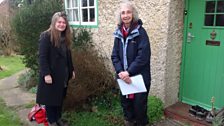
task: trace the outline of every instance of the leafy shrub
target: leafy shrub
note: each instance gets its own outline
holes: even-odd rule
[[[218,116],[214,117],[213,121],[212,122],[212,126],[223,126],[224,124],[224,114],[222,118],[222,116]]]
[[[38,55],[38,41],[40,33],[48,28],[50,24],[52,15],[56,12],[62,10],[62,5],[61,0],[36,0],[31,3],[33,4],[25,4],[20,8],[18,12],[13,19],[12,24],[13,31],[15,32],[20,48],[20,51],[23,56],[24,54],[23,62],[25,63],[26,67],[31,68],[36,74],[38,71],[38,63],[37,59]]]
[[[35,72],[33,70],[29,70],[23,74],[20,75],[18,79],[18,84],[24,89],[28,90],[32,89],[30,90],[35,90],[36,86],[38,82],[38,76],[34,76]],[[34,91],[30,91],[34,93],[36,92]]]
[[[76,106],[80,103],[81,104],[86,101],[88,97],[100,95],[106,90],[110,89],[115,86],[115,82],[113,76],[107,67],[106,67],[104,63],[104,59],[98,55],[97,50],[94,50],[94,46],[92,45],[92,41],[91,32],[86,29],[77,29],[73,32],[74,34],[74,48],[72,52],[73,58],[73,63],[75,68],[76,74],[76,78],[75,80],[70,82],[67,95],[68,95],[65,102],[65,106],[68,108],[72,108]]]
[[[90,30],[83,28],[76,28],[78,29],[73,29],[73,48],[77,49],[78,50],[86,50],[86,47],[91,45],[92,43],[92,34]]]
[[[108,123],[115,126],[121,126],[123,123],[123,114],[122,109],[120,103],[120,95],[117,91],[117,89],[112,89],[111,91],[107,92],[100,96],[94,97],[90,100],[92,104],[92,111],[97,113],[97,115],[100,115],[103,120],[107,120]]]
[[[162,99],[160,99],[155,96],[150,96],[148,100],[148,111],[147,113],[149,117],[149,121],[151,125],[152,124],[162,119],[163,115],[163,102],[160,100]]]

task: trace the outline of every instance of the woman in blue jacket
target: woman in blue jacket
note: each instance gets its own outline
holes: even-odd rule
[[[70,48],[72,40],[71,39],[71,33],[67,18],[65,14],[61,12],[56,12],[52,18],[51,24],[49,29],[41,33],[39,43],[39,53],[40,75],[40,79],[37,92],[37,97],[36,102],[46,106],[46,110],[48,121],[50,126],[59,126],[63,125],[61,119],[62,109],[62,105],[66,92],[69,79],[75,78],[75,74],[72,61],[71,52],[71,48]]]
[[[141,74],[143,78],[147,91],[142,93],[130,94],[126,96],[121,95],[121,105],[123,109],[125,122],[125,126],[133,126],[135,125],[140,126],[144,126],[148,124],[147,107],[147,103],[148,95],[150,87],[151,76],[150,71],[150,57],[151,55],[149,39],[146,31],[142,26],[142,21],[138,18],[138,14],[136,10],[133,5],[129,2],[124,2],[120,4],[118,16],[118,27],[114,33],[114,44],[111,59],[117,75],[117,78],[120,78],[128,84],[132,83],[130,77]]]

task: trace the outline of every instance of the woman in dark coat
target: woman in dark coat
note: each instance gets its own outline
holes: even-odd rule
[[[63,100],[66,94],[67,87],[69,79],[75,78],[75,74],[72,61],[70,45],[71,45],[71,33],[67,19],[65,14],[61,12],[58,12],[53,15],[51,23],[50,28],[42,33],[41,32],[39,43],[39,54],[40,74],[40,78],[37,93],[36,103],[41,104],[46,106],[47,117],[49,124],[53,126],[58,126],[62,125],[61,117]]]
[[[122,79],[127,84],[131,83],[131,77],[140,74],[142,75],[147,91],[140,93],[130,94],[126,96],[121,95],[121,105],[123,109],[125,122],[125,126],[144,126],[148,124],[147,107],[147,103],[148,95],[150,87],[151,76],[150,71],[150,57],[151,55],[149,39],[147,33],[143,27],[142,28],[142,23],[138,16],[137,12],[133,5],[129,2],[125,2],[120,5],[118,16],[118,27],[114,33],[115,38],[114,43],[111,59],[116,72],[118,78]]]

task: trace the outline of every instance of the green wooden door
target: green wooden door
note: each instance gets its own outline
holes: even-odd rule
[[[184,41],[181,71],[180,96],[181,101],[193,105],[200,105],[206,108],[211,108],[211,97],[215,97],[215,107],[219,108],[224,107],[224,0],[186,0],[185,23],[185,37]]]

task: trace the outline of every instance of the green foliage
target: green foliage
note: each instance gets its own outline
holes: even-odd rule
[[[163,115],[163,102],[160,100],[162,99],[160,99],[155,96],[150,96],[148,100],[148,110],[147,114],[149,115],[149,120],[150,124],[152,124],[162,119]]]
[[[29,70],[25,73],[20,75],[18,79],[18,83],[20,86],[21,87],[24,89],[28,90],[33,93],[36,93],[36,86],[38,82],[38,76],[35,76],[35,72],[33,70]]]
[[[107,92],[102,95],[92,96],[92,97],[88,99],[87,105],[83,105],[83,108],[78,108],[78,110],[74,112],[68,112],[64,113],[64,118],[68,119],[69,123],[69,124],[79,126],[99,126],[97,125],[106,126],[122,126],[123,122],[122,110],[120,104],[119,98],[117,94],[111,92]]]
[[[122,109],[120,104],[120,100],[119,93],[115,93],[118,91],[116,89],[112,89],[112,93],[111,91],[107,92],[102,95],[95,97],[94,97],[90,100],[92,104],[91,103],[92,107],[91,111],[99,113],[98,114],[99,117],[100,115],[102,119],[107,120],[108,123],[115,126],[119,126],[123,124],[123,114]]]
[[[112,90],[112,92],[110,91],[106,93],[89,98],[89,103],[91,104],[85,105],[84,109],[82,108],[83,109],[78,108],[77,111],[72,111],[64,113],[64,118],[68,120],[70,124],[80,126],[84,125],[89,126],[91,126],[92,122],[96,122],[99,121],[99,124],[103,126],[122,126],[123,124],[123,114],[122,109],[120,103],[119,93],[117,93],[117,90]],[[161,120],[163,116],[163,105],[162,101],[158,98],[154,96],[149,96],[148,100],[148,112],[150,125],[157,122]],[[93,123],[93,126],[98,125]],[[101,121],[104,120],[103,122]]]
[[[76,28],[78,29],[74,29],[73,32],[73,47],[77,49],[85,49],[85,47],[91,44],[92,44],[92,34],[90,30],[83,28]]]
[[[96,47],[92,45],[92,36],[91,32],[87,29],[74,29],[73,33],[74,35],[74,41],[73,46],[74,44],[74,48],[72,51],[73,63],[75,67],[76,74],[76,78],[74,81],[70,81],[66,100],[65,101],[65,107],[68,108],[73,108],[77,106],[77,104],[82,104],[82,102],[86,101],[88,98],[93,96],[100,95],[104,92],[110,89],[116,85],[113,76],[106,65],[105,64],[105,59],[98,54],[98,50],[95,50]]]
[[[68,114],[70,113],[68,113],[63,116],[65,116],[70,119],[67,121],[71,122],[69,123],[71,126],[75,125],[73,126],[113,126],[111,125],[107,122],[108,121],[102,119],[101,117],[96,114],[98,113],[90,112],[76,112],[72,113]]]
[[[2,70],[0,70],[0,79],[10,76],[21,70],[25,68],[24,64],[22,62],[22,56],[14,55],[16,56],[0,56],[0,68],[1,66]]]
[[[36,72],[37,72],[38,68],[38,60],[37,62],[38,54],[38,41],[40,33],[45,30],[49,28],[51,20],[52,15],[56,12],[62,10],[62,5],[61,0],[36,0],[30,5],[24,4],[19,10],[17,14],[15,16],[12,22],[12,27],[16,35],[18,41],[20,45],[20,53],[24,55],[23,62],[25,63],[26,67],[30,68]]]
[[[3,126],[21,126],[22,124],[19,119],[18,117],[19,116],[14,113],[16,112],[14,112],[10,109],[7,107],[6,106],[2,99],[0,99],[0,125]]]
[[[32,86],[29,90],[30,93],[37,93],[37,86],[33,87]]]
[[[9,4],[11,8],[16,9],[17,9],[18,6],[21,2],[21,0],[9,0]]]
[[[215,117],[214,118],[212,122],[212,126],[223,126],[224,124],[224,117],[217,116]]]

